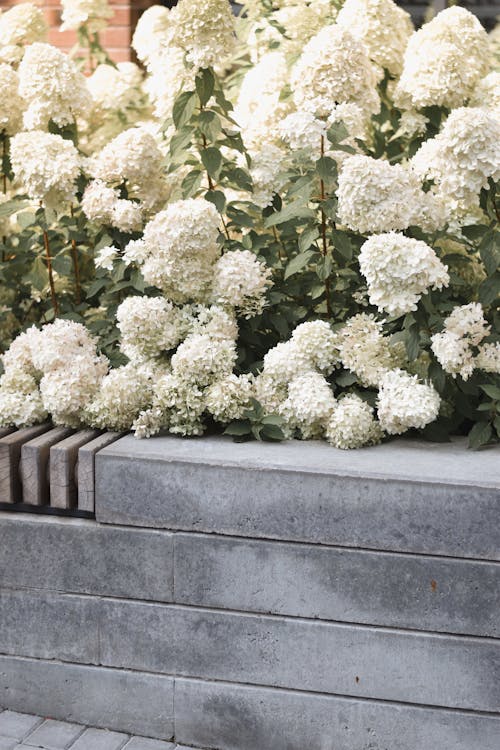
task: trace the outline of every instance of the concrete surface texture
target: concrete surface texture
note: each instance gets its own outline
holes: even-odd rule
[[[499,750],[500,740],[500,451],[466,452],[462,442],[442,446],[399,441],[368,451],[344,453],[319,444],[239,445],[223,439],[188,440],[163,438],[140,442],[126,436],[96,454],[96,521],[2,513],[0,519],[0,702],[5,708],[131,736],[145,736],[172,745],[228,750]]]

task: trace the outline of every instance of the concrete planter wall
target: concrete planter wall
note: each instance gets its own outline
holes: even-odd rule
[[[403,441],[348,454],[318,443],[240,444],[221,438],[194,440],[162,438],[139,442],[125,436],[96,455],[96,521],[0,513],[0,706],[175,740],[187,746],[231,750],[499,750],[500,739],[500,450],[467,453],[462,443],[440,446]]]

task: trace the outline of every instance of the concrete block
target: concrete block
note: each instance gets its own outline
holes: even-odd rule
[[[70,435],[73,431],[63,427],[56,427],[22,445],[20,466],[23,491],[23,502],[28,504],[37,506],[49,503],[50,498],[49,481],[49,462],[50,448]]]
[[[0,593],[0,653],[5,654],[88,663],[97,663],[99,643],[98,634],[98,601],[91,598],[31,591],[2,589]]]
[[[20,475],[20,467],[21,451],[23,444],[40,435],[50,429],[50,425],[45,424],[19,430],[7,434],[0,438],[0,502],[11,503],[20,503],[23,499],[22,485]]]
[[[124,750],[177,750],[177,746],[174,744],[146,738],[136,737],[133,738],[125,745]]]
[[[250,615],[173,606],[102,600],[100,642],[101,663],[113,667],[120,667],[186,676],[354,696],[493,712],[500,711],[500,640],[429,634],[406,631],[325,623],[318,621]]]
[[[333,750],[497,750],[500,733],[500,717],[437,709],[422,708],[396,703],[387,703],[227,684],[176,679],[176,737],[180,743],[223,750]]]
[[[24,587],[65,592],[167,601],[173,601],[173,541],[170,532],[101,526],[92,521],[25,514],[1,513],[0,521],[0,586],[18,588]]]
[[[184,439],[168,436],[140,442],[127,435],[96,455],[96,512],[98,521],[112,523],[318,543],[342,546],[496,560],[500,560],[500,526],[497,521],[500,508],[500,447],[478,453],[467,452],[463,442],[436,445],[404,440],[348,453],[322,443],[293,441],[280,444],[237,444],[223,437]]]
[[[19,747],[17,740],[4,737],[0,737],[0,750],[14,750]]]
[[[122,733],[99,729],[90,728],[85,730],[75,743],[72,746],[71,750],[121,750],[124,746],[129,736]]]
[[[170,740],[174,734],[173,721],[173,679],[165,676],[50,661],[0,656],[0,693],[3,705],[15,710],[21,709],[42,715],[73,722],[166,740]]]
[[[79,448],[95,439],[100,433],[96,430],[81,430],[54,445],[50,448],[49,471],[50,503],[52,507],[67,509],[76,507],[78,499],[77,481],[75,471]]]
[[[30,734],[24,741],[26,745],[44,749],[45,750],[65,750],[84,732],[84,727],[78,724],[47,719]]]
[[[78,506],[79,510],[85,511],[93,513],[95,509],[95,455],[99,451],[119,438],[122,433],[107,432],[79,448],[77,464],[75,470],[78,486]]]
[[[327,547],[312,545],[180,533],[175,535],[175,603],[206,607],[287,615],[338,621],[495,637],[500,636],[500,564],[493,563]]]
[[[7,710],[0,713],[0,736],[2,737],[15,739],[21,741],[33,731],[36,727],[42,723],[42,718],[15,711]]]

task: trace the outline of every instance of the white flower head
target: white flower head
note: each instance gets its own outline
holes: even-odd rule
[[[436,419],[438,415],[441,401],[438,393],[431,385],[419,382],[418,377],[396,368],[382,376],[377,403],[378,417],[382,429],[390,435],[401,434],[412,428],[421,429]]]

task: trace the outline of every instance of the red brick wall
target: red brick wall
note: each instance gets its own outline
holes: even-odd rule
[[[133,30],[141,13],[147,8],[154,4],[154,0],[108,0],[114,12],[107,28],[100,33],[101,42],[115,62],[130,60],[133,56],[130,46]],[[59,28],[60,24],[61,4],[58,0],[31,0],[32,3],[43,9],[49,28],[49,34],[48,41],[54,45],[65,51],[69,51],[76,43],[76,34],[72,31],[61,32]],[[4,10],[24,0],[0,0],[0,8]]]

